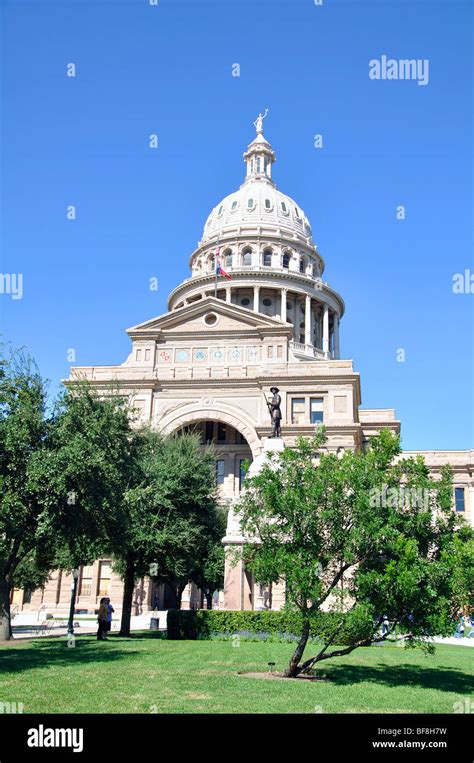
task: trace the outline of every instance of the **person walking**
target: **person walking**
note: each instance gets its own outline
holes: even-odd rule
[[[104,640],[109,640],[107,635],[111,629],[112,620],[112,616],[115,610],[114,609],[110,602],[110,598],[106,597],[105,602],[107,611],[105,620],[106,622]]]
[[[464,615],[462,611],[460,611],[457,616],[456,621],[457,619],[457,630],[455,634],[456,639],[457,638],[463,638],[464,636],[465,627],[464,620]]]
[[[106,640],[106,627],[107,608],[106,599],[104,596],[100,601],[99,609],[98,614],[98,623],[97,640]]]

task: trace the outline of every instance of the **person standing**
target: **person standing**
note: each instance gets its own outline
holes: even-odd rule
[[[112,620],[112,616],[115,610],[114,609],[110,602],[110,598],[106,597],[105,602],[107,611],[105,620],[106,620],[105,634],[104,639],[107,640],[107,635],[111,629]]]
[[[104,596],[100,601],[99,609],[98,614],[98,623],[97,640],[106,640],[106,627],[107,608],[106,599]]]

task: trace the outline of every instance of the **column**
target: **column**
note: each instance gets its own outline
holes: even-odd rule
[[[306,295],[305,308],[305,344],[308,345],[312,344],[311,339],[311,299],[310,295]]]
[[[327,304],[325,302],[324,306],[323,317],[323,345],[322,349],[327,356],[329,352],[329,309]]]
[[[339,360],[340,356],[339,333],[339,314],[335,312],[334,317],[334,358]]]
[[[254,300],[253,309],[255,312],[259,312],[259,298],[260,286],[254,286]]]
[[[281,289],[281,320],[284,322],[288,321],[287,320],[287,290],[288,289],[285,288]]]
[[[227,303],[231,303],[231,287],[226,287],[226,301]]]

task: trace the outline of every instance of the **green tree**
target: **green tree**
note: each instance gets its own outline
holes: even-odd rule
[[[358,647],[385,640],[404,639],[410,644],[432,649],[429,636],[453,633],[453,614],[466,598],[467,574],[459,573],[459,564],[468,565],[468,543],[472,533],[452,509],[452,491],[450,470],[445,468],[439,481],[433,482],[422,458],[405,459],[400,456],[399,439],[386,430],[372,440],[366,452],[345,452],[342,457],[324,451],[325,433],[322,428],[311,440],[300,439],[295,448],[273,456],[258,475],[249,480],[238,510],[244,535],[253,541],[244,546],[245,561],[258,581],[285,581],[287,605],[301,612],[303,631],[285,674],[290,677],[309,672],[317,662],[349,653]],[[321,633],[322,645],[316,655],[302,663],[312,620],[323,609],[334,611],[333,625]],[[390,624],[387,632],[381,627],[386,616]]]
[[[33,455],[42,449],[49,427],[45,414],[47,389],[33,362],[22,352],[14,352],[2,357],[0,382],[0,641],[11,638],[10,611],[10,599],[18,567],[42,540],[43,507],[28,487],[29,469]],[[45,549],[40,548],[41,557],[47,556]]]
[[[12,589],[18,585],[35,587],[45,581],[50,571],[58,566],[76,566],[92,561],[107,542],[108,527],[117,528],[122,522],[123,495],[134,477],[140,437],[132,430],[128,411],[116,396],[110,395],[101,399],[85,384],[78,385],[71,391],[64,391],[51,409],[47,410],[47,388],[31,358],[21,351],[14,351],[2,357],[0,381],[0,639],[8,639],[11,635],[9,603]]]
[[[124,499],[127,509],[127,524],[111,543],[116,567],[123,577],[124,587],[120,635],[130,636],[130,623],[135,583],[141,577],[147,575],[157,582],[165,582],[175,585],[178,599],[205,551],[217,512],[215,490],[214,461],[211,450],[201,450],[198,436],[191,434],[164,438],[154,432],[148,432],[141,456],[139,483],[126,491]]]
[[[200,588],[206,599],[207,608],[212,609],[212,598],[214,591],[223,589],[224,583],[225,551],[222,542],[226,529],[227,510],[217,505],[215,510],[208,515],[206,524],[200,536],[199,544],[193,565],[189,571],[188,578]]]

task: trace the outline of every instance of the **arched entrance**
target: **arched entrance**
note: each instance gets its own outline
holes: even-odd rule
[[[229,405],[214,401],[212,398],[205,398],[198,404],[185,404],[165,414],[156,424],[157,428],[165,434],[170,434],[189,425],[207,421],[221,422],[235,429],[245,439],[251,452],[253,460],[262,452],[262,444],[256,432],[253,422],[247,414]]]
[[[203,446],[212,445],[215,455],[215,466],[216,482],[220,499],[224,501],[238,497],[242,489],[245,472],[244,463],[253,461],[251,448],[244,436],[233,426],[218,420],[207,419],[184,425],[177,430],[178,435],[181,432],[192,432],[198,435]]]

